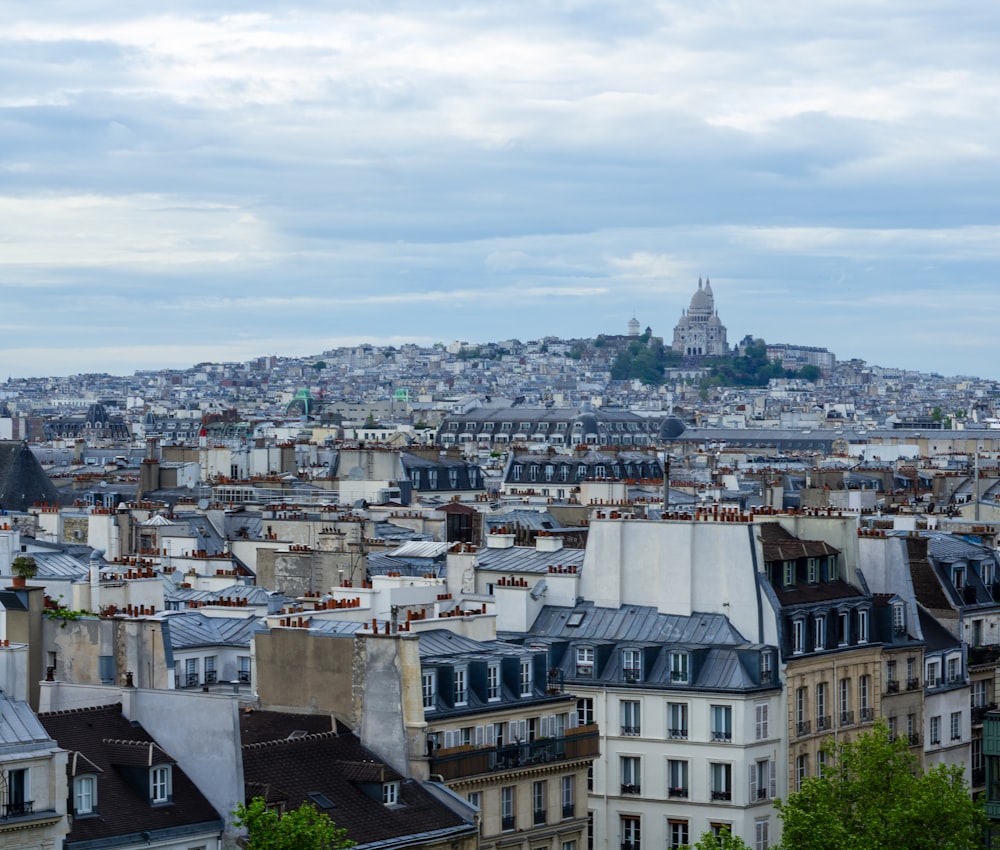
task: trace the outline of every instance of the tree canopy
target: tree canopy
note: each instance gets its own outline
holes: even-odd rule
[[[783,823],[783,849],[792,850],[971,850],[982,846],[985,820],[981,804],[972,798],[961,766],[939,764],[922,772],[905,736],[894,740],[885,721],[880,721],[873,729],[848,742],[835,742],[831,737],[824,746],[828,764],[822,776],[806,778],[800,789],[776,804]]]
[[[248,829],[247,850],[344,850],[354,846],[355,842],[346,837],[346,830],[338,828],[329,816],[316,810],[312,804],[304,804],[279,816],[277,812],[267,807],[263,798],[255,797],[249,805],[239,804],[234,812],[234,824]]]

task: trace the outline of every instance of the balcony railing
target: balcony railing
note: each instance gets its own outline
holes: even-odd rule
[[[732,738],[731,732],[715,730],[710,734],[712,735],[711,740],[714,742],[731,742]]]
[[[621,794],[633,794],[637,795],[641,793],[641,785],[635,784],[621,783]]]
[[[919,746],[921,742],[921,737],[919,733],[914,732],[909,735],[909,741],[911,746]]]
[[[811,720],[805,720],[796,722],[796,733],[797,737],[802,737],[811,734]]]
[[[672,787],[668,789],[668,796],[671,798],[679,798],[686,799],[689,795],[689,789],[686,787]]]
[[[996,710],[997,706],[995,702],[972,707],[971,711],[972,725],[978,725],[983,723],[986,713],[993,710]]]
[[[621,736],[640,736],[640,727],[637,725],[633,726],[627,725],[623,725],[621,728]]]
[[[687,728],[671,728],[668,730],[669,738],[677,740],[686,740],[688,737],[688,732]]]
[[[727,790],[711,790],[711,800],[716,801],[731,801],[732,797],[731,791]]]
[[[920,684],[919,679],[915,677],[907,678],[906,689],[908,691],[919,690]]]
[[[888,693],[898,693],[900,689],[900,685],[899,680],[895,679],[889,679],[886,684],[886,689]]]
[[[854,713],[852,709],[847,711],[841,711],[840,716],[840,726],[846,726],[853,725],[855,721],[854,720]]]
[[[575,805],[572,803],[564,803],[562,807],[562,816],[563,820],[575,818]]]
[[[623,678],[626,683],[638,683],[641,678],[641,671],[637,668],[623,668]]]
[[[971,779],[972,787],[976,788],[985,786],[985,767],[980,767],[978,768],[973,768],[971,772]]]
[[[831,716],[822,716],[816,718],[816,724],[817,732],[828,731],[832,728]]]
[[[533,813],[533,823],[536,825],[545,824],[547,819],[546,811],[543,809],[536,809]]]
[[[766,788],[761,787],[756,789],[755,794],[751,796],[751,803],[764,800],[768,798],[768,794]]]
[[[205,670],[205,684],[217,684],[217,672],[214,670]]]
[[[28,800],[4,804],[2,810],[3,814],[3,818],[13,818],[33,814],[33,801]]]
[[[859,722],[865,723],[866,722],[872,722],[874,719],[874,709],[870,707],[862,707],[859,712]]]
[[[490,747],[476,747],[469,745],[435,750],[431,756],[431,772],[441,775],[446,781],[495,771],[522,768],[541,764],[595,757],[600,753],[599,729],[595,724],[567,730],[566,736],[540,739],[534,741]]]
[[[501,817],[501,826],[503,831],[513,831],[515,828],[515,817],[512,815],[506,815]]]
[[[199,677],[197,673],[186,673],[185,683],[187,687],[196,687],[199,683]]]
[[[238,681],[241,683],[250,683],[251,679],[251,674],[249,670],[240,670],[238,673]]]

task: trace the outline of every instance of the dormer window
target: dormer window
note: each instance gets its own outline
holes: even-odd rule
[[[893,630],[896,635],[904,635],[906,631],[905,608],[903,602],[897,602],[892,605],[892,610]]]
[[[382,783],[382,801],[384,805],[389,806],[398,805],[399,799],[399,782],[396,781]]]
[[[533,674],[532,663],[530,659],[525,659],[520,662],[520,695],[523,697],[531,696],[533,692]]]
[[[626,682],[634,683],[641,681],[642,676],[641,663],[641,655],[639,649],[626,649],[622,651],[622,662],[623,676]]]
[[[954,566],[952,569],[952,582],[957,590],[962,590],[965,585],[965,566]]]
[[[814,623],[814,649],[818,651],[826,648],[826,620],[825,616],[821,615],[815,618]]]
[[[792,587],[795,583],[795,561],[783,561],[783,573],[782,582],[784,587]]]
[[[153,804],[165,804],[171,802],[172,790],[172,773],[170,765],[158,765],[151,768],[149,776],[150,780],[150,799]]]
[[[672,682],[686,684],[689,682],[689,654],[685,652],[670,652],[670,677]]]
[[[594,652],[593,647],[581,647],[576,647],[576,675],[579,677],[593,677]]]
[[[807,579],[810,584],[817,584],[820,580],[820,564],[818,558],[809,557],[807,561]]]
[[[453,691],[454,705],[458,706],[467,704],[467,695],[466,672],[466,668],[456,668],[454,671]]]
[[[84,775],[75,778],[73,790],[74,812],[75,817],[91,815],[96,812],[97,800],[97,777],[93,775]]]
[[[436,673],[433,671],[424,671],[422,674],[422,696],[423,706],[425,710],[433,710],[435,706],[436,690]]]
[[[795,619],[792,623],[792,650],[794,654],[799,654],[804,651],[805,623],[803,619]]]

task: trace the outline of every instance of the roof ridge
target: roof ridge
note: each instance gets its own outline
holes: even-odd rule
[[[332,730],[322,732],[310,733],[294,737],[287,737],[245,744],[241,744],[241,749],[245,750],[250,749],[261,749],[266,747],[299,742],[304,741],[339,738],[340,736],[336,731]]]
[[[99,706],[93,706],[77,707],[65,709],[58,709],[37,713],[37,717],[49,717],[71,715],[106,710],[115,710],[120,713],[122,709],[122,702]]]

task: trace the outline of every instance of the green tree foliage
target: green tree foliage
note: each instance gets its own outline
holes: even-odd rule
[[[665,367],[673,365],[679,365],[682,358],[665,348],[661,340],[646,334],[633,340],[619,353],[611,367],[611,380],[630,380],[637,379],[648,385],[662,384]]]
[[[709,832],[704,833],[694,845],[690,845],[690,850],[751,850],[750,846],[738,836],[734,836],[729,830],[725,830],[716,836]]]
[[[233,813],[235,825],[248,829],[247,850],[345,850],[356,844],[346,837],[346,830],[338,828],[328,815],[318,812],[312,804],[305,804],[280,816],[274,811],[267,808],[263,798],[257,797],[248,805],[239,804]]]
[[[824,775],[806,779],[801,789],[776,805],[783,823],[783,849],[790,850],[971,850],[982,845],[985,821],[981,803],[972,799],[961,766],[937,765],[922,773],[906,738],[892,739],[886,722],[880,721],[872,730],[859,736],[855,741],[836,743],[831,737],[824,746],[828,761]]]
[[[711,371],[701,382],[702,387],[723,386],[766,386],[771,379],[790,378],[799,378],[811,381],[817,380],[821,374],[819,368],[810,364],[804,366],[798,371],[784,369],[779,360],[768,360],[765,340],[756,338],[752,343],[746,346],[742,356],[715,358],[705,362]]]

